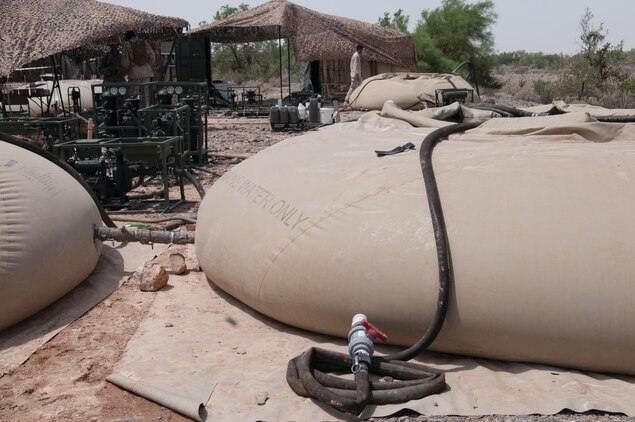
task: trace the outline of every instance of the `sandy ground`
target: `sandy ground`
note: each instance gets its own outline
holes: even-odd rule
[[[105,381],[125,351],[126,346],[153,303],[156,293],[146,293],[139,291],[134,282],[130,279],[118,290],[79,319],[72,323],[42,347],[17,369],[0,377],[0,421],[54,420],[65,421],[94,421],[98,420],[125,421],[178,421],[187,419],[169,410],[124,391]],[[268,119],[230,118],[224,117],[222,111],[210,114],[209,143],[211,151],[227,154],[251,155],[288,137],[287,133],[270,131]],[[212,158],[211,162],[201,167],[213,173],[196,172],[206,191],[217,178],[242,159],[238,158]],[[200,199],[193,185],[186,184],[186,202],[172,212],[195,218]],[[129,221],[154,215],[134,213],[114,216],[119,220]],[[161,190],[158,185],[137,188],[132,194],[138,194]],[[160,200],[143,207],[150,212],[163,206]],[[171,198],[178,198],[178,186],[172,186],[170,193]],[[167,262],[167,252],[154,259],[159,262]],[[186,225],[181,229],[194,231],[196,225]],[[189,263],[188,268],[197,268],[197,263]]]
[[[126,346],[153,303],[157,293],[141,293],[132,280],[128,280],[122,287],[79,319],[72,323],[42,347],[20,367],[0,378],[0,420],[7,421],[51,420],[68,421],[179,421],[185,419],[176,413],[124,391],[106,382],[105,378],[112,373],[113,369],[124,353]],[[211,151],[224,154],[251,155],[288,137],[287,133],[270,131],[267,119],[227,118],[217,111],[210,116],[209,143]],[[630,420],[621,416],[601,414],[561,414],[547,417],[517,417],[501,416],[430,418],[405,415],[373,420],[396,422],[434,420],[461,421],[504,421],[527,420],[555,421]],[[197,172],[206,191],[217,178],[238,162],[240,158],[215,158],[203,168],[213,173]],[[192,185],[186,185],[186,203],[173,212],[195,218],[200,199]],[[145,214],[116,216],[125,220],[148,216]],[[159,262],[167,262],[168,251],[154,259]],[[357,117],[360,113],[346,113],[345,118]],[[196,225],[186,225],[181,230],[194,230]],[[197,263],[189,262],[188,268],[197,268]],[[143,192],[157,187],[139,188]],[[173,186],[172,190],[175,196],[179,190]],[[170,252],[179,248],[171,247]]]

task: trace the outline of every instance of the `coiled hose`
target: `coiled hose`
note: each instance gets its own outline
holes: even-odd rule
[[[441,203],[432,164],[432,153],[435,146],[443,139],[454,133],[459,133],[479,126],[482,122],[466,122],[438,129],[429,134],[423,141],[420,147],[420,161],[435,237],[439,270],[439,287],[436,312],[431,323],[422,337],[411,347],[392,355],[373,357],[370,366],[363,364],[360,371],[355,374],[355,381],[347,380],[325,373],[336,370],[349,370],[353,362],[350,355],[316,348],[312,348],[289,361],[286,376],[288,384],[295,393],[303,397],[313,398],[326,404],[341,412],[357,416],[369,404],[379,405],[404,402],[421,398],[444,391],[446,387],[444,373],[419,364],[405,362],[422,353],[435,339],[443,326],[447,312],[452,278],[452,269],[449,245]],[[399,381],[375,382],[369,381],[370,373],[389,377]]]
[[[111,219],[108,215],[93,191],[78,172],[65,162],[53,154],[31,143],[5,133],[0,132],[0,140],[27,150],[42,157],[61,168],[65,171],[81,184],[90,195],[98,209],[103,222],[109,227],[116,228],[116,224]]]

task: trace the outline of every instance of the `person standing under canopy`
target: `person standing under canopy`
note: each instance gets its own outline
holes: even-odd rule
[[[356,52],[352,55],[350,65],[350,70],[351,84],[348,92],[345,99],[345,103],[349,103],[350,97],[352,93],[361,83],[362,79],[361,62],[361,58],[363,51],[363,46],[359,44],[356,47]]]
[[[153,81],[164,82],[169,80],[167,76],[167,60],[162,56],[161,51],[161,43],[158,41],[153,41],[151,45],[155,58],[154,63],[152,66],[153,72]]]
[[[152,67],[155,61],[155,55],[149,43],[142,39],[138,38],[134,32],[128,31],[125,35],[125,41],[122,60],[124,69],[128,69],[128,82],[141,83],[150,82],[154,75]],[[133,96],[139,93],[138,87],[131,87],[128,95]]]
[[[125,71],[122,62],[122,54],[120,50],[120,46],[116,43],[111,43],[109,52],[102,59],[100,68],[99,70],[103,78],[103,83],[112,82],[125,82]]]

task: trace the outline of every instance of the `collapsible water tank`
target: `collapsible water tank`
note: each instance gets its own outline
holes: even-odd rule
[[[84,187],[62,169],[39,155],[0,140],[0,331],[42,309],[74,288],[92,272],[98,260],[102,244],[93,238],[93,227],[101,224],[99,210]]]
[[[596,122],[585,113],[574,115],[491,120],[477,129],[438,144],[432,158],[448,234],[454,272],[447,318],[431,350],[490,358],[546,363],[588,370],[635,374],[635,224],[635,126]],[[201,267],[212,282],[256,310],[278,320],[308,330],[346,337],[352,316],[362,312],[396,344],[413,345],[427,329],[437,308],[439,274],[435,234],[419,157],[419,142],[433,129],[415,128],[409,123],[368,113],[356,123],[333,125],[276,144],[232,168],[207,193],[197,216],[196,251]],[[374,150],[389,150],[408,141],[416,142],[417,149],[378,159]]]

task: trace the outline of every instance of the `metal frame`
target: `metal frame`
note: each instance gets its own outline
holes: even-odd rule
[[[101,155],[101,148],[120,148],[127,159],[134,158],[130,161],[140,161],[145,163],[160,162],[163,181],[164,198],[166,205],[169,205],[168,158],[172,154],[176,157],[175,167],[182,170],[184,166],[185,155],[183,137],[179,136],[165,136],[167,137],[125,138],[85,139],[61,143],[54,146],[54,150],[60,158],[65,159],[72,155],[76,155],[80,158],[93,158]],[[180,190],[181,200],[185,200],[183,177],[178,171],[176,175]]]
[[[173,115],[171,133],[166,133],[166,136],[182,136],[185,144],[183,153],[190,155],[189,149],[191,133],[190,122],[190,108],[186,105],[153,105],[148,107],[140,109],[136,112],[141,123],[138,126],[138,132],[140,137],[145,136],[150,136],[153,128],[152,125],[153,117],[159,115],[168,113]]]
[[[194,97],[198,100],[194,102],[194,110],[190,111],[190,115],[197,113],[200,117],[198,124],[190,124],[189,134],[196,129],[197,135],[197,151],[190,151],[190,156],[198,155],[200,163],[207,163],[208,141],[208,134],[207,130],[208,126],[209,96],[209,88],[206,81],[194,82],[177,82],[155,82],[151,83],[156,87],[157,92],[161,88],[178,87],[184,88],[181,94],[174,94],[178,103],[185,97]]]
[[[106,82],[108,83],[94,84],[91,85],[91,92],[93,103],[93,118],[96,131],[115,130],[128,130],[131,128],[127,126],[99,126],[104,122],[103,115],[103,108],[101,102],[101,95],[105,90],[113,87],[118,88],[123,87],[127,90],[126,94],[118,95],[122,103],[128,96],[127,92],[132,88],[138,88],[140,93],[144,93],[142,97],[146,107],[149,106],[150,95],[152,82],[141,83],[123,82]],[[141,103],[140,108],[145,107]]]
[[[53,144],[57,144],[74,140],[80,138],[82,119],[77,116],[63,117],[12,117],[0,118],[0,131],[12,134],[24,135],[28,129],[42,129],[47,126],[57,126],[57,132],[58,136]],[[69,127],[76,124],[76,137],[65,138],[65,126]]]
[[[240,95],[240,105],[234,98],[235,107],[248,108],[249,105],[253,105],[255,107],[262,108],[263,96],[260,91],[260,86],[230,86],[227,91],[232,90],[236,95],[236,96]],[[249,103],[246,99],[250,90],[255,92],[256,103]],[[243,90],[239,93],[237,91],[239,90]]]
[[[175,136],[180,135],[184,137],[187,145],[186,149],[191,156],[199,156],[199,163],[206,163],[209,144],[208,132],[209,90],[206,81],[196,82],[159,82],[134,83],[126,82],[111,82],[90,85],[94,105],[93,110],[93,116],[95,127],[99,132],[99,136],[104,136],[106,130],[118,131],[119,135],[124,130],[130,130],[132,126],[103,126],[103,110],[100,100],[100,96],[106,89],[123,87],[127,88],[138,87],[143,93],[143,100],[137,114],[138,118],[137,127],[139,136],[149,136],[151,131],[151,121],[146,118],[162,112],[183,112],[182,107],[188,106],[163,106],[155,104],[155,94],[159,89],[173,87],[180,87],[184,89],[181,94],[174,94],[177,103],[183,98],[189,96],[194,98],[193,109],[187,115],[182,125],[183,129],[181,133],[176,129],[168,135]],[[196,130],[196,138],[197,151],[191,151],[189,143],[192,131]],[[197,124],[190,123],[190,116],[196,112],[200,117]],[[122,102],[128,97],[127,93],[119,96]]]

